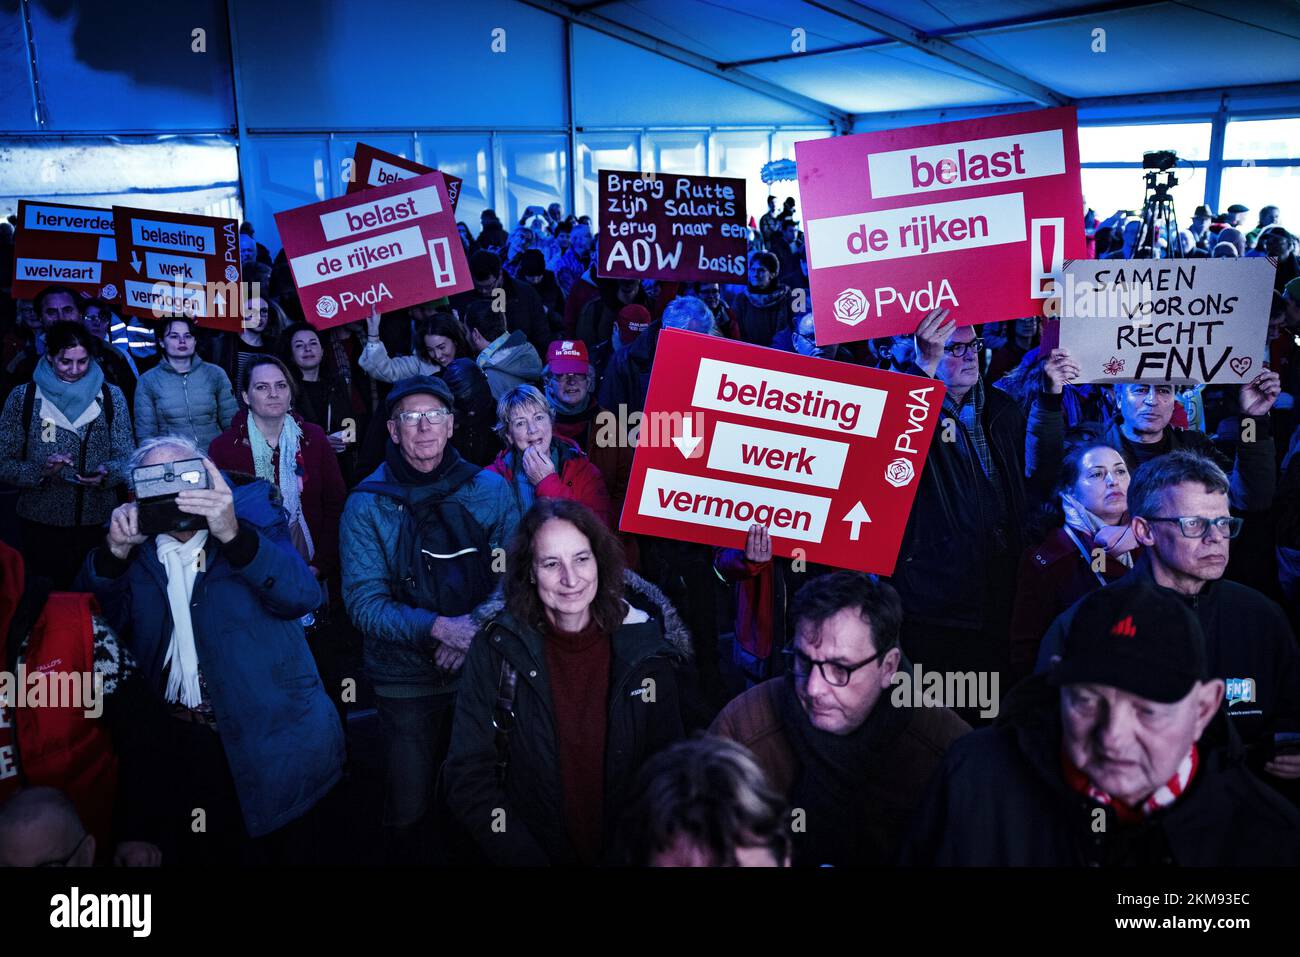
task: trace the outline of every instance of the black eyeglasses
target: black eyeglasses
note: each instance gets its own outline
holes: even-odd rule
[[[1237,537],[1243,527],[1244,519],[1237,517],[1225,517],[1211,518],[1195,516],[1185,516],[1181,517],[1156,517],[1146,519],[1152,522],[1177,522],[1182,535],[1187,538],[1202,539],[1208,536],[1211,527],[1217,529],[1221,534],[1230,539]]]
[[[802,652],[792,647],[783,648],[783,653],[791,664],[794,675],[799,678],[808,678],[815,664],[820,670],[823,678],[829,684],[835,687],[844,687],[848,685],[853,673],[880,658],[882,653],[878,653],[859,663],[851,665],[846,665],[831,661],[821,661],[812,659]]]
[[[982,352],[985,346],[985,340],[982,338],[977,338],[967,342],[961,342],[951,343],[944,346],[944,352],[951,355],[956,358],[963,358],[968,354],[972,353],[977,356]]]

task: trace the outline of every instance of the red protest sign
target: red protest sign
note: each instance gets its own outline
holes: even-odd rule
[[[596,273],[603,278],[649,279],[730,283],[742,281],[746,273],[747,233],[745,223],[745,183],[742,179],[730,178],[599,170],[600,261]]]
[[[473,287],[441,173],[428,173],[387,185],[274,214],[306,316],[323,329],[366,318],[373,306],[384,312],[428,301]]]
[[[237,221],[231,219],[113,206],[118,256],[116,271],[123,285],[123,314],[147,319],[189,315],[201,326],[238,333],[242,326],[241,262]]]
[[[102,298],[111,303],[119,302],[119,292],[113,266],[116,256],[112,210],[54,203],[20,200],[18,206],[18,223],[14,239],[15,263],[11,294],[15,299],[32,299],[45,287],[52,284],[65,285],[87,296]]]
[[[796,143],[800,193],[804,207],[811,292],[818,344],[854,341],[914,331],[924,313],[944,306],[959,325],[1041,315],[1051,279],[1058,277],[1064,261],[1085,256],[1076,111],[1061,108]]]
[[[743,549],[750,524],[767,525],[776,556],[791,557],[798,548],[808,561],[885,574],[892,572],[945,392],[941,382],[676,330],[661,331],[620,528],[624,531]]]
[[[348,180],[347,194],[374,187],[387,185],[419,175],[436,172],[443,176],[453,213],[457,207],[462,179],[433,169],[402,157],[358,142],[354,151],[352,172]]]

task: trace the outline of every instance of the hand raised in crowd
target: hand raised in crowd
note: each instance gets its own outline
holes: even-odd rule
[[[369,338],[376,339],[380,337],[380,314],[376,306],[372,306],[370,313],[365,320],[366,326],[366,333]]]
[[[915,333],[915,341],[917,356],[917,363],[926,374],[933,377],[944,354],[943,348],[956,328],[955,320],[949,320],[947,308],[937,308],[930,311],[924,316]]]
[[[744,554],[747,561],[758,563],[769,562],[772,557],[772,551],[770,534],[766,526],[756,523],[749,526]]]
[[[555,467],[548,453],[541,450],[535,446],[531,446],[524,451],[522,458],[523,469],[530,482],[534,485],[538,484],[549,475],[555,474]]]
[[[1082,372],[1080,367],[1067,350],[1058,348],[1052,350],[1043,368],[1043,393],[1057,395],[1062,393],[1066,384],[1082,376]]]
[[[110,519],[106,543],[112,554],[120,560],[125,560],[134,547],[147,541],[147,536],[140,534],[138,526],[138,508],[136,503],[126,503],[117,507],[113,512]]]
[[[188,514],[201,515],[206,519],[210,534],[223,544],[232,541],[238,533],[238,523],[234,509],[232,492],[221,473],[210,460],[205,457],[204,462],[212,485],[211,489],[180,491],[176,497],[176,504],[179,510]]]
[[[435,621],[431,630],[431,635],[444,646],[463,655],[468,649],[477,630],[469,614],[458,616],[439,616]]]
[[[1257,416],[1266,414],[1273,406],[1281,392],[1280,374],[1270,370],[1262,373],[1251,382],[1243,385],[1240,391],[1240,403],[1242,412],[1248,416]]]
[[[72,457],[65,453],[53,453],[47,457],[42,469],[43,476],[48,477],[55,475],[63,468],[72,464]]]
[[[140,841],[123,841],[118,844],[114,852],[113,865],[119,867],[159,867],[162,863],[162,852],[157,846],[151,843]]]

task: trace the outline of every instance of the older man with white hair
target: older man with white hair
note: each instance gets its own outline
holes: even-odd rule
[[[195,487],[175,494],[168,530],[149,535],[137,501],[114,510],[104,545],[90,552],[78,585],[96,596],[110,624],[125,637],[160,710],[168,715],[157,749],[155,806],[127,809],[152,824],[150,836],[170,864],[310,863],[318,845],[316,808],[341,777],[344,748],[339,722],[317,672],[299,620],[320,605],[320,586],[292,544],[277,489],[258,479],[235,488],[189,439],[169,434],[144,442],[133,457],[133,481],[140,481],[139,468],[185,464]]]

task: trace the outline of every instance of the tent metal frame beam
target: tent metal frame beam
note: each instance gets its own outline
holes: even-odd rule
[[[1072,102],[1069,98],[1050,88],[985,58],[961,48],[941,37],[931,37],[909,24],[850,0],[803,0],[806,4],[892,38],[902,43],[975,74],[998,86],[1017,91],[1044,106],[1063,106]]]
[[[1057,23],[1080,18],[1166,5],[1170,0],[1149,0],[1145,2],[1117,2],[1098,3],[1036,15],[1027,15],[953,26],[927,31],[918,31],[918,35],[928,38],[963,37],[1021,27],[1032,27]],[[722,63],[721,68],[729,69],[881,47],[897,46],[902,42],[891,37],[879,37],[868,40],[843,44],[797,53],[786,53]]]
[[[518,0],[525,5],[559,17],[569,23],[582,26],[657,54],[725,81],[745,88],[822,118],[842,133],[852,127],[850,114],[823,102],[741,71],[722,69],[717,61],[688,49],[657,38],[615,21],[587,11],[584,7],[552,0]]]

